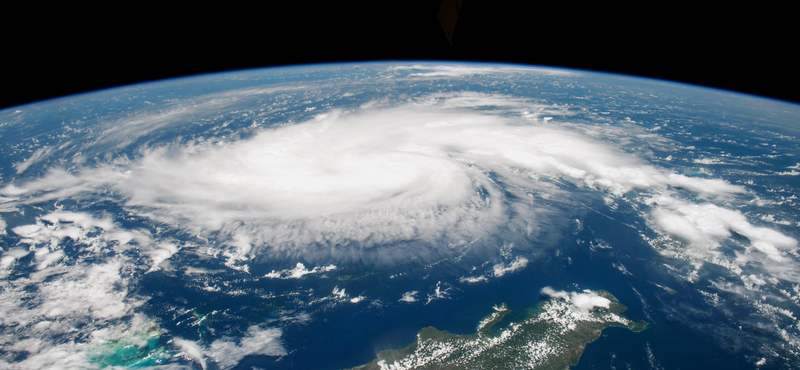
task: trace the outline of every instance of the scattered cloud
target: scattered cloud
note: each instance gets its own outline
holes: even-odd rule
[[[797,249],[798,241],[776,230],[756,226],[750,223],[745,215],[738,211],[728,209],[709,203],[692,203],[673,196],[661,195],[648,200],[654,210],[650,214],[650,222],[653,228],[685,241],[689,245],[689,250],[680,250],[679,253],[686,253],[697,260],[720,263],[720,258],[725,258],[718,249],[723,241],[731,237],[735,233],[747,238],[751,248],[740,254],[733,263],[738,266],[750,260],[762,260],[768,270],[775,272],[780,278],[798,281],[796,264],[788,255]],[[664,250],[663,253],[674,254],[675,250]]]
[[[224,369],[230,369],[234,367],[243,359],[248,356],[260,355],[263,356],[282,356],[287,353],[282,344],[280,339],[282,335],[281,329],[265,327],[254,325],[249,327],[242,337],[238,338],[224,338],[213,341],[209,347],[208,352],[208,356],[213,359],[219,368]]]
[[[176,244],[168,242],[160,242],[157,246],[150,250],[146,252],[152,259],[152,266],[149,271],[153,271],[157,270],[162,263],[178,252],[179,248]]]
[[[419,292],[415,290],[416,291],[411,291],[405,292],[399,300],[400,302],[413,303],[418,301],[417,294],[418,296]]]
[[[500,277],[510,272],[514,272],[522,269],[526,267],[528,263],[528,259],[524,257],[518,256],[513,260],[509,263],[499,263],[494,265],[492,270],[495,277]]]
[[[337,269],[337,266],[332,264],[324,266],[316,266],[310,270],[306,268],[304,264],[298,262],[295,267],[291,269],[287,269],[279,271],[273,270],[264,276],[268,278],[279,279],[298,279],[304,277],[305,275],[322,273],[332,271]]]
[[[464,283],[473,283],[484,282],[488,281],[488,279],[485,275],[481,275],[479,276],[463,277],[459,278],[459,282]]]
[[[395,66],[390,68],[396,71],[416,71],[408,76],[412,77],[433,78],[461,78],[478,75],[500,75],[523,74],[563,75],[577,75],[577,72],[550,68],[542,68],[523,66],[496,66],[462,65],[424,65],[420,64],[409,66]]]
[[[33,152],[29,158],[13,165],[16,170],[16,173],[19,174],[24,173],[29,167],[42,160],[48,157],[52,152],[54,148],[52,147],[45,146]]]
[[[354,297],[350,299],[350,302],[354,304],[358,303],[366,299],[366,297],[362,295],[360,295],[355,297]]]
[[[433,301],[443,299],[450,299],[450,295],[453,289],[451,285],[447,283],[441,282],[443,281],[438,281],[432,293],[427,295],[427,299],[425,305],[429,304]]]
[[[550,297],[563,299],[571,304],[580,311],[585,313],[597,307],[609,309],[611,301],[590,290],[585,290],[582,292],[575,292],[557,291],[548,286],[543,288],[541,291],[542,294]]]
[[[283,323],[299,324],[301,325],[308,324],[312,320],[310,315],[306,312],[302,312],[292,315],[282,316],[277,320]]]
[[[17,277],[13,279],[0,279],[0,288],[3,292],[3,298],[0,302],[0,326],[14,332],[13,341],[0,341],[0,352],[8,354],[27,352],[23,360],[12,360],[13,366],[7,362],[11,357],[0,357],[0,367],[17,368],[85,368],[90,367],[87,351],[98,351],[102,354],[103,343],[110,341],[130,341],[132,345],[139,345],[143,342],[135,338],[147,335],[152,328],[158,325],[135,309],[143,303],[128,293],[129,278],[123,270],[124,263],[120,256],[103,263],[89,264],[82,262],[69,266],[49,265],[27,277]],[[24,348],[14,344],[29,343]]]
[[[203,351],[199,344],[195,342],[175,337],[172,342],[190,359],[194,361],[200,365],[203,370],[207,369],[207,364],[204,356]]]
[[[97,218],[87,213],[79,212],[56,211],[37,218],[37,224],[19,226],[12,229],[14,233],[21,237],[20,243],[32,245],[45,244],[56,247],[63,238],[70,238],[77,242],[100,247],[100,242],[117,242],[124,245],[135,242],[141,245],[149,245],[152,241],[148,233],[141,230],[126,230],[113,223],[109,217]],[[103,231],[97,236],[92,235],[95,230]]]
[[[35,255],[39,271],[59,261],[65,253],[60,249],[62,240],[68,238],[77,243],[85,245],[85,249],[94,252],[107,248],[112,243],[126,248],[135,245],[140,248],[143,253],[149,256],[152,262],[150,271],[157,270],[162,263],[178,252],[180,246],[168,241],[154,242],[149,232],[141,229],[127,229],[113,222],[109,216],[96,217],[88,213],[63,211],[59,210],[37,218],[36,223],[14,227],[11,231],[20,238],[19,243],[37,247]]]

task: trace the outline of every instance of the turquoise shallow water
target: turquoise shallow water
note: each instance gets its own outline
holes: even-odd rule
[[[126,338],[97,347],[89,355],[89,361],[101,367],[146,368],[156,366],[166,361],[167,357],[163,348],[164,344],[157,332],[138,337],[130,338]]]

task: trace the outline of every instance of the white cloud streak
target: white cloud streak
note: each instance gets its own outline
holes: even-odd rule
[[[29,167],[46,158],[50,155],[54,148],[45,146],[37,150],[27,159],[13,165],[16,169],[16,173],[19,174],[24,173]]]
[[[207,369],[207,364],[201,347],[195,342],[176,337],[172,340],[176,346],[191,359],[199,364],[203,370]]]
[[[306,268],[303,263],[297,263],[295,267],[291,269],[280,270],[280,271],[273,270],[265,275],[266,278],[281,279],[298,279],[310,274],[317,274],[332,271],[337,269],[338,267],[332,264],[324,266],[316,266],[310,270]]]
[[[208,354],[221,369],[229,369],[234,367],[244,358],[248,356],[258,355],[267,356],[281,356],[287,353],[280,340],[282,333],[281,329],[264,327],[254,325],[249,327],[244,335],[240,338],[224,338],[215,340],[210,346]]]
[[[756,262],[772,275],[789,281],[800,282],[800,275],[798,271],[798,264],[790,255],[796,254],[798,244],[797,240],[778,231],[769,228],[753,225],[741,211],[727,209],[711,203],[694,203],[666,194],[661,194],[646,200],[652,207],[648,222],[655,230],[682,241],[687,248],[661,248],[660,253],[692,261],[698,270],[706,262],[714,263],[725,267],[737,274],[743,273],[741,267],[751,261]],[[749,241],[749,247],[743,251],[735,251],[733,258],[724,255],[719,249],[724,241],[732,237],[734,233],[744,237]]]
[[[671,197],[662,196],[655,199],[656,209],[651,213],[656,227],[689,242],[693,246],[699,249],[713,249],[719,246],[721,241],[730,237],[735,232],[750,239],[751,246],[765,255],[770,259],[777,262],[786,261],[781,250],[793,250],[797,247],[798,241],[775,230],[753,226],[741,212],[727,209],[709,203],[699,204],[688,203]]]
[[[501,75],[524,74],[561,75],[576,75],[579,73],[570,71],[553,69],[550,68],[546,69],[533,67],[513,66],[492,67],[472,65],[415,65],[411,66],[398,66],[391,68],[398,71],[411,70],[416,70],[420,72],[411,73],[409,77],[439,78],[462,78],[479,75]]]
[[[550,286],[542,288],[541,293],[549,297],[564,299],[580,311],[585,313],[597,307],[608,309],[610,305],[610,300],[597,294],[597,293],[590,290],[584,290],[582,293],[576,292],[556,291]]]
[[[526,267],[528,263],[528,258],[518,256],[514,260],[507,264],[503,263],[499,263],[494,265],[492,270],[495,277],[500,277],[508,273],[517,271],[522,269]]]

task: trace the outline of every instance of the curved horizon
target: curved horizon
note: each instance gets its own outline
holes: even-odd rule
[[[800,102],[742,91],[684,81],[602,70],[585,69],[547,65],[542,65],[508,62],[486,61],[467,61],[440,59],[372,59],[374,60],[352,61],[317,62],[242,68],[205,72],[154,79],[111,86],[61,95],[0,108],[0,112],[38,104],[44,104],[61,100],[81,97],[85,95],[97,94],[113,90],[152,85],[222,75],[248,73],[252,73],[261,71],[300,68],[312,68],[316,66],[352,65],[365,64],[412,64],[416,63],[461,65],[465,64],[494,65],[573,72],[631,78],[645,81],[685,86],[701,90],[710,90],[718,93],[739,95],[755,99],[760,99],[800,107]]]

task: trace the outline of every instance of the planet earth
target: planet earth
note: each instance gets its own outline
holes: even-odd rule
[[[659,369],[800,369],[800,213],[800,106],[731,92],[620,75],[504,64],[383,62],[283,67],[205,75],[121,87],[0,110],[0,368],[5,369]]]

